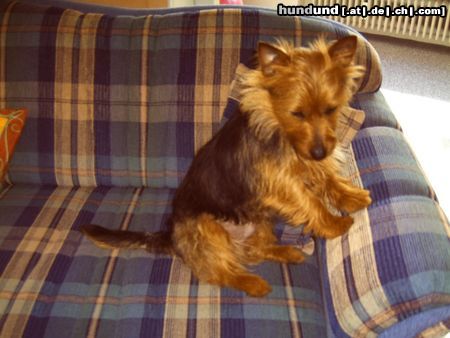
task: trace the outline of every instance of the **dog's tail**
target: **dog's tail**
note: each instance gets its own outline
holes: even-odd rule
[[[167,231],[162,231],[153,233],[129,231],[125,230],[111,230],[97,225],[90,224],[81,226],[81,232],[89,238],[98,246],[104,248],[121,248],[144,249],[152,253],[163,254],[174,254],[174,250],[172,244],[171,233]]]

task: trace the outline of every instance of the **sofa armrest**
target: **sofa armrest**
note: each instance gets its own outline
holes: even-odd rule
[[[372,119],[359,133],[348,150],[346,174],[356,184],[370,190],[373,203],[367,210],[361,210],[354,214],[355,223],[347,234],[339,238],[319,242],[319,247],[325,307],[330,327],[330,335],[338,337],[363,337],[383,334],[387,337],[411,337],[421,333],[427,313],[439,313],[440,317],[434,317],[437,322],[450,315],[450,256],[448,232],[449,227],[448,220],[437,202],[433,189],[429,185],[409,145],[393,119]],[[364,105],[383,100],[374,98],[382,93],[367,94],[364,100],[360,100],[358,108],[369,111]],[[416,326],[406,328],[412,335],[389,335],[388,332],[406,332],[405,322],[417,322]]]

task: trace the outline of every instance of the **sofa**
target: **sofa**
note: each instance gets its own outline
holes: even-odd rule
[[[449,224],[428,181],[380,91],[382,73],[379,55],[364,37],[342,24],[316,17],[278,17],[274,11],[247,7],[196,7],[160,10],[130,10],[51,0],[0,1],[0,108],[26,108],[29,115],[0,190],[0,337],[336,337],[443,337],[450,329],[450,265]],[[273,291],[265,298],[252,298],[239,291],[200,283],[177,257],[151,254],[143,250],[106,250],[97,247],[80,233],[80,225],[92,223],[115,229],[154,231],[166,228],[173,195],[197,150],[218,130],[230,114],[239,113],[239,103],[230,91],[238,64],[251,65],[257,43],[282,37],[297,45],[306,45],[320,35],[332,40],[350,34],[359,36],[356,62],[367,68],[351,103],[353,109],[364,112],[364,120],[355,127],[355,135],[345,149],[343,173],[355,183],[370,190],[373,202],[368,209],[354,213],[355,223],[347,234],[332,240],[309,237],[280,221],[275,230],[281,241],[299,246],[309,253],[305,262],[298,265],[267,262],[251,268],[273,285]]]

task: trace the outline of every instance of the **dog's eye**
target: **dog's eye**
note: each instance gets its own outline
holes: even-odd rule
[[[304,119],[305,118],[305,114],[301,111],[295,111],[297,112],[292,112],[292,115],[300,119]]]
[[[332,107],[328,108],[327,110],[325,110],[324,114],[326,115],[330,115],[335,112],[335,111],[337,107]]]

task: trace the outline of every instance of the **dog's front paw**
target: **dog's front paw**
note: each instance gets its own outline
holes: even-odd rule
[[[353,217],[349,216],[336,216],[332,215],[325,224],[319,225],[312,228],[314,233],[318,236],[328,239],[332,239],[341,236],[347,232],[354,222]]]
[[[238,288],[246,292],[249,296],[254,297],[264,297],[273,290],[269,283],[265,280],[258,276],[252,275],[244,275],[238,277],[239,281]]]
[[[265,258],[269,260],[278,261],[278,262],[287,263],[299,264],[303,262],[305,258],[302,252],[298,249],[293,246],[286,245],[286,246],[277,245],[269,248],[267,250]]]
[[[349,216],[336,216],[334,220],[334,226],[330,227],[329,230],[328,237],[326,238],[333,238],[341,236],[346,233],[353,224],[354,220],[353,217]]]
[[[351,213],[367,207],[373,202],[370,196],[370,192],[367,190],[358,188],[354,188],[350,193],[346,194],[340,198],[337,204],[338,209],[346,212]]]

